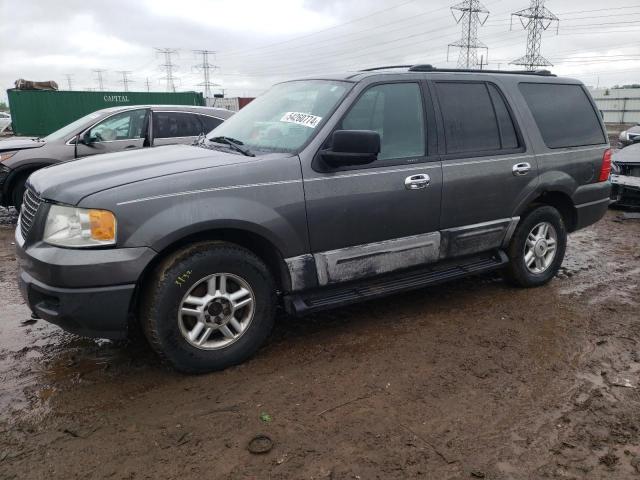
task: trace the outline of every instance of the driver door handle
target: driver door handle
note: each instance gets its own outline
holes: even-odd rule
[[[412,175],[406,178],[404,183],[407,190],[414,190],[426,188],[430,183],[430,176],[427,174],[415,174],[417,175]]]
[[[523,176],[527,174],[531,169],[531,164],[527,162],[523,162],[525,163],[519,163],[513,166],[512,171],[513,175],[516,176]]]

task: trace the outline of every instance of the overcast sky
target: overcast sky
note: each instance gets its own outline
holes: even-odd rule
[[[163,60],[154,50],[155,46],[179,49],[174,57],[178,90],[200,90],[201,74],[194,66],[199,62],[192,49],[216,50],[214,79],[229,96],[254,96],[280,80],[327,72],[352,70],[379,65],[414,63],[429,63],[439,66],[456,67],[457,53],[454,49],[447,63],[447,46],[462,36],[449,8],[455,1],[423,0],[153,0],[94,2],[83,0],[0,0],[0,99],[6,99],[5,91],[17,78],[57,81],[61,89],[68,89],[64,74],[70,74],[74,90],[97,88],[97,78],[92,69],[105,69],[104,84],[106,90],[122,90],[120,70],[132,71],[132,90],[146,90],[145,81],[149,79],[151,90],[162,91],[166,88],[161,67]],[[541,53],[555,64],[553,72],[580,78],[589,85],[611,86],[615,84],[640,83],[640,2],[632,0],[548,0],[545,5],[561,19],[558,36],[554,27],[544,34]],[[479,31],[479,39],[489,46],[489,68],[516,68],[507,64],[525,53],[526,32],[516,22],[510,31],[510,13],[528,7],[527,0],[486,0],[484,4],[490,12],[487,22]]]

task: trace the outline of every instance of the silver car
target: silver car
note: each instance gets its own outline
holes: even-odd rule
[[[0,134],[4,132],[10,127],[12,120],[10,114],[5,112],[0,112]]]
[[[117,107],[100,110],[85,116],[43,138],[13,138],[0,141],[0,205],[20,207],[25,188],[25,183],[30,174],[39,169],[56,163],[99,154],[179,143],[192,144],[199,135],[210,132],[234,113],[227,110],[218,108],[167,105],[163,106],[141,105],[137,106]]]

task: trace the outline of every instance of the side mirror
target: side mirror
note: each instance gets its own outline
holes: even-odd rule
[[[78,135],[78,143],[83,145],[90,146],[96,141],[96,138],[92,138],[90,135],[90,131],[86,131]]]
[[[329,166],[336,167],[354,165],[363,165],[371,163],[376,160],[380,150],[381,141],[380,136],[377,132],[366,130],[338,130],[333,133],[332,140],[332,149],[321,151],[321,157]]]

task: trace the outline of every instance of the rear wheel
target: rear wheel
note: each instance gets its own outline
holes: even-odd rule
[[[509,246],[508,253],[510,261],[506,271],[506,277],[513,284],[523,287],[534,287],[546,284],[556,275],[562,263],[565,253],[567,237],[566,227],[560,214],[556,209],[550,206],[542,206],[534,209],[524,216],[517,228]]]
[[[265,264],[254,254],[240,247],[224,243],[208,243],[196,245],[173,255],[157,268],[141,304],[140,316],[145,334],[154,349],[178,370],[190,373],[200,373],[222,369],[246,360],[263,344],[272,328],[276,301],[274,281]]]

